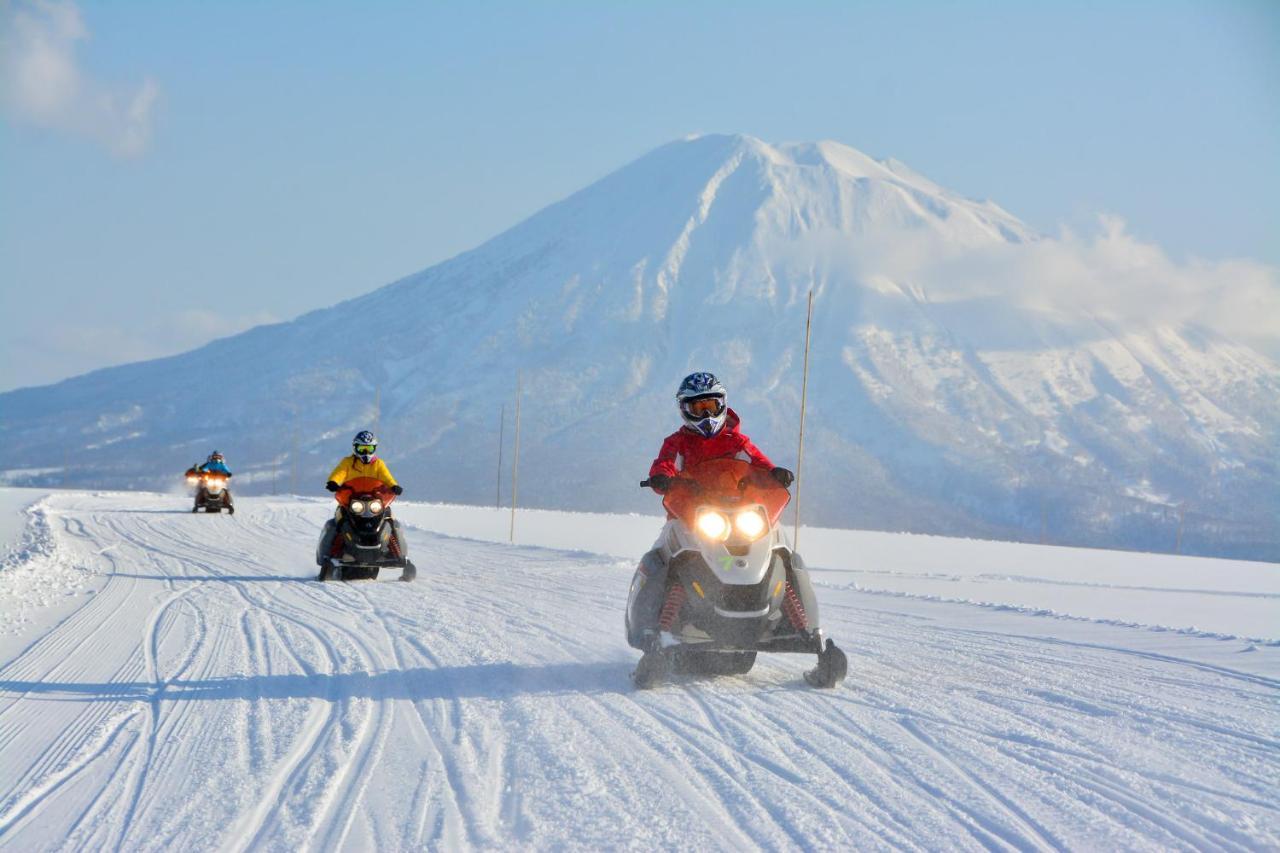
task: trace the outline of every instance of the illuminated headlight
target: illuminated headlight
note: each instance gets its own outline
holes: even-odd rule
[[[186,478],[189,485],[194,486],[198,484],[199,478],[194,476],[190,476]]]
[[[350,504],[351,511],[357,514],[362,514],[365,509],[365,502],[360,500],[353,500]]]
[[[223,486],[223,482],[219,480],[210,479],[212,480],[207,481],[206,488],[211,492],[219,492]]]
[[[721,542],[725,541],[729,536],[731,529],[728,518],[717,511],[707,510],[702,512],[697,516],[696,525],[699,533],[705,538],[712,541]]]
[[[384,505],[382,501],[378,499],[374,499],[368,503],[368,510],[374,514],[378,514],[382,512]]]
[[[767,530],[767,522],[761,513],[756,509],[740,511],[734,518],[734,525],[739,532],[750,540],[754,540],[760,537]]]

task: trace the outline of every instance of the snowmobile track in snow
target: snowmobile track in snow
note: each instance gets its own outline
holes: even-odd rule
[[[418,582],[315,583],[310,557],[328,505],[288,500],[244,499],[236,516],[191,516],[176,499],[150,495],[64,493],[44,500],[45,546],[28,550],[28,567],[64,584],[6,623],[0,670],[0,849],[351,849],[459,848],[1066,849],[1132,847],[1241,850],[1280,846],[1278,682],[1265,668],[1234,668],[1202,653],[1218,640],[1171,635],[1154,651],[1149,633],[1112,626],[1069,624],[942,603],[901,602],[843,589],[819,588],[826,628],[850,654],[850,679],[834,691],[812,691],[800,678],[811,657],[761,655],[752,674],[713,680],[681,679],[646,692],[632,691],[628,677],[638,655],[625,646],[621,620],[631,568],[611,558],[463,540],[408,527],[421,570]]]

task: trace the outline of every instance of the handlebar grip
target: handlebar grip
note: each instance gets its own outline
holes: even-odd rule
[[[651,480],[645,479],[640,482],[640,487],[647,488],[651,487]]]

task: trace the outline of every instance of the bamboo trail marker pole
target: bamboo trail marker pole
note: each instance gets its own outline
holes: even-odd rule
[[[505,403],[501,407],[500,422],[500,429],[498,446],[496,484],[495,495],[495,508],[500,509],[501,472],[502,466],[503,449],[505,428]]]
[[[811,287],[808,298],[803,366],[802,391],[801,404],[794,503],[795,509],[794,529],[792,547],[798,550],[798,536],[801,516],[800,509],[804,443],[804,432],[807,401],[807,385],[809,369],[809,360],[814,293]]]
[[[514,534],[518,489],[518,473],[520,442],[521,410],[521,377],[518,372],[517,379],[515,410],[515,426],[512,483],[511,515],[509,541],[514,544]]]

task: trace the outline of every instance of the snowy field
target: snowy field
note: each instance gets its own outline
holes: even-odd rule
[[[1244,638],[1280,640],[1280,564],[1032,545],[881,532],[802,528],[799,545],[818,585],[1027,610],[1054,615]],[[581,514],[534,510],[518,513],[516,543],[566,550],[582,550],[632,560],[651,546],[663,522],[660,516]],[[509,542],[510,511],[434,505],[405,505],[400,512],[404,520],[449,535],[492,541]]]
[[[26,508],[47,494],[47,490],[0,487],[0,554],[4,554],[20,542],[27,523]]]
[[[315,536],[332,504],[321,499],[242,499],[235,517],[191,516],[185,498],[141,493],[0,493],[5,550],[0,579],[0,849],[13,849],[770,849],[1276,849],[1280,838],[1280,566],[846,531],[802,530],[800,546],[815,570],[825,627],[850,654],[850,677],[834,692],[811,691],[800,679],[807,657],[764,657],[749,676],[677,683],[639,694],[627,682],[636,655],[623,640],[622,609],[633,564],[662,523],[654,517],[527,512],[518,516],[515,547],[506,543],[509,515],[491,509],[403,504],[418,583],[310,583]]]

